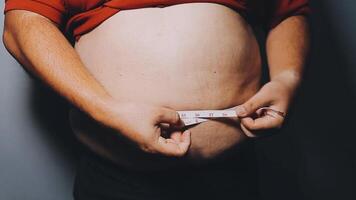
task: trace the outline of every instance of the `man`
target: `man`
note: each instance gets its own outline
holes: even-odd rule
[[[5,10],[4,44],[12,55],[25,67],[73,104],[70,114],[71,125],[79,140],[90,149],[82,161],[76,181],[74,194],[77,199],[225,199],[236,198],[255,199],[256,195],[253,167],[247,167],[250,157],[245,155],[248,138],[263,134],[263,130],[281,127],[288,108],[301,79],[309,42],[306,15],[309,11],[308,0],[296,0],[244,1],[240,0],[164,1],[143,0],[139,1],[105,0],[7,0]],[[192,126],[183,127],[177,111],[187,110],[224,109],[235,109],[240,120],[211,120]],[[262,23],[268,32],[266,46],[269,69],[270,81],[260,87],[261,61],[258,44],[250,25],[252,17]],[[162,128],[169,123],[169,129]]]

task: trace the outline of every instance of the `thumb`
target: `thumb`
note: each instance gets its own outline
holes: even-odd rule
[[[270,103],[269,100],[266,99],[262,92],[258,92],[252,97],[244,103],[236,107],[235,110],[239,118],[240,117],[245,117],[250,115],[254,113],[260,108],[265,106]]]
[[[162,108],[159,110],[159,114],[157,115],[156,122],[157,124],[166,123],[172,125],[179,125],[181,121],[179,116],[178,112],[175,111],[171,109],[166,108]]]

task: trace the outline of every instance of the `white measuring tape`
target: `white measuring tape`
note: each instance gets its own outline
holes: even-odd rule
[[[228,118],[237,117],[236,111],[231,109],[228,109],[224,110],[202,110],[182,111],[178,111],[180,118],[184,123],[186,127],[187,126],[197,124],[208,121],[209,119],[220,118]]]
[[[197,124],[208,121],[209,119],[220,118],[236,118],[238,117],[236,111],[233,109],[226,109],[224,110],[202,110],[182,111],[176,111],[179,113],[180,119],[184,122],[185,126],[187,126]],[[259,111],[273,111],[269,113],[267,113],[267,114],[273,117],[285,117],[285,113],[268,107],[262,107],[257,110]]]

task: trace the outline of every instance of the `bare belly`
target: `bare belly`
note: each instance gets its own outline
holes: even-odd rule
[[[89,71],[104,87],[113,97],[121,101],[144,102],[172,108],[176,110],[207,109],[223,109],[241,104],[257,91],[260,83],[261,65],[259,50],[255,37],[249,26],[239,14],[229,8],[218,4],[204,3],[191,3],[159,8],[149,8],[121,11],[81,38],[74,46]],[[161,167],[169,163],[209,160],[238,150],[239,144],[245,140],[245,136],[239,127],[238,123],[232,124],[215,121],[205,122],[190,128],[192,135],[192,144],[187,156],[181,159],[169,158],[155,158],[142,152],[129,144],[118,133],[101,126],[76,110],[72,110],[70,119],[73,129],[80,140],[99,154],[123,165],[135,165],[144,164],[145,167],[159,163]]]

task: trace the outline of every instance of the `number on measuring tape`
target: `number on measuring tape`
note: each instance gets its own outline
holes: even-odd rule
[[[181,119],[184,123],[187,126],[204,122],[208,121],[209,119],[216,118],[220,118],[237,117],[236,112],[233,110],[195,110],[191,111],[178,111],[179,115]]]

